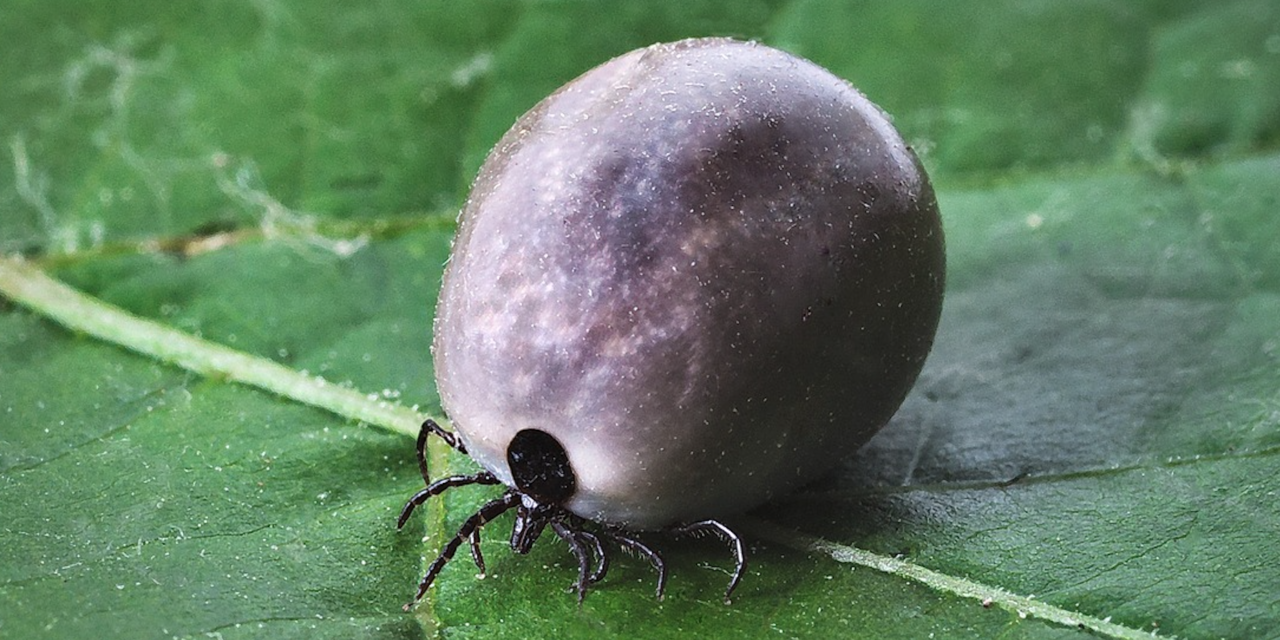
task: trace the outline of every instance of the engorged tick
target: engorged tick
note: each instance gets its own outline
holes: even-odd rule
[[[484,573],[479,531],[505,511],[516,511],[510,547],[526,554],[546,527],[567,544],[578,562],[577,597],[606,576],[608,542],[647,558],[657,570],[657,595],[662,596],[667,574],[662,557],[638,537],[645,531],[716,535],[732,543],[736,564],[725,601],[741,581],[746,561],[742,540],[722,521],[827,472],[880,429],[900,406],[930,351],[942,304],[945,260],[941,222],[932,188],[920,164],[882,112],[846,82],[804,59],[758,44],[709,37],[651,46],[611,60],[570,82],[520,118],[485,161],[462,214],[437,309],[433,348],[437,387],[456,433],[425,423],[416,450],[426,487],[412,498],[400,516],[401,527],[418,504],[453,487],[472,484],[505,485],[503,495],[484,504],[442,548],[418,587],[416,604],[463,543]],[[430,433],[476,461],[484,471],[430,480],[423,451]]]

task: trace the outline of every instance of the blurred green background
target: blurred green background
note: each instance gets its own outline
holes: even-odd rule
[[[617,54],[658,41],[713,34],[760,40],[812,59],[848,79],[889,112],[935,179],[949,239],[949,294],[937,345],[913,396],[891,425],[835,476],[756,515],[795,532],[853,545],[1165,637],[1280,637],[1280,365],[1280,5],[1272,0],[951,2],[713,1],[230,2],[8,0],[0,13],[0,254],[19,254],[79,288],[147,318],[432,412],[436,410],[428,349],[432,307],[457,210],[486,152],[520,114],[562,83]],[[580,610],[566,592],[574,562],[558,542],[543,542],[529,558],[509,555],[498,524],[485,543],[492,574],[483,581],[460,559],[414,616],[400,612],[433,548],[486,494],[483,488],[449,497],[447,517],[393,531],[399,505],[420,486],[410,442],[248,389],[199,378],[65,330],[0,298],[0,637],[352,637],[677,637],[1078,637],[1077,632],[770,541],[752,540],[754,565],[731,607],[719,603],[728,563],[721,545],[665,542],[673,577],[665,601],[655,602],[647,563],[622,559]]]

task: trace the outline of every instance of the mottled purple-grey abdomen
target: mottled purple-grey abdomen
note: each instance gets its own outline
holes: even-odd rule
[[[932,343],[941,308],[944,279],[944,245],[936,200],[919,163],[881,112],[849,84],[806,60],[760,45],[721,39],[697,39],[648,47],[609,61],[566,85],[522,117],[486,160],[461,218],[437,313],[433,353],[442,402],[474,459],[510,485],[506,447],[518,430],[535,427],[553,435],[567,451],[578,485],[566,508],[586,518],[642,530],[743,511],[826,471],[871,437],[895,412],[916,378]]]

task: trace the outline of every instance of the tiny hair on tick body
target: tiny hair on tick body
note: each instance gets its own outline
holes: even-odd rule
[[[568,83],[521,117],[487,157],[463,209],[437,307],[432,349],[437,387],[454,432],[427,420],[417,439],[417,457],[426,486],[406,503],[398,523],[402,528],[417,506],[451,488],[475,484],[505,488],[462,523],[431,562],[408,609],[418,601],[464,544],[483,575],[480,533],[493,519],[514,510],[511,550],[524,555],[547,529],[567,545],[579,568],[573,586],[579,600],[608,573],[610,548],[619,547],[653,564],[661,599],[668,571],[662,556],[638,535],[644,532],[715,536],[729,543],[736,565],[723,597],[727,603],[743,577],[747,560],[743,540],[723,521],[823,475],[869,439],[894,415],[917,378],[933,342],[944,296],[945,248],[936,198],[919,161],[880,109],[845,81],[811,62],[765,45],[720,38],[698,38],[641,48],[604,63]],[[480,464],[482,472],[430,479],[424,447],[432,436]]]

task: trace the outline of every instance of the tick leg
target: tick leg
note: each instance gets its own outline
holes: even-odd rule
[[[443,547],[436,558],[428,568],[412,601],[404,606],[404,610],[408,611],[421,599],[440,572],[453,556],[464,541],[472,539],[473,533],[498,516],[520,503],[520,497],[513,493],[506,493],[501,497],[485,504],[462,525],[455,536]]]
[[[487,572],[480,545],[480,528],[476,528],[469,537],[470,548],[472,557],[479,571],[479,577],[484,577]]]
[[[658,574],[657,585],[655,595],[658,600],[662,600],[667,580],[667,572],[664,561],[658,553],[644,543],[621,530],[612,528],[605,530],[605,535],[617,543],[626,550],[645,557],[653,566]]]
[[[562,522],[553,520],[550,524],[557,535],[568,544],[579,565],[579,574],[574,586],[577,593],[578,604],[582,605],[588,583],[588,572],[590,568],[589,554],[577,532],[572,530]]]
[[[468,453],[464,446],[455,434],[446,431],[431,419],[427,419],[421,426],[416,442],[416,454],[421,474],[425,483],[430,484],[431,480],[429,476],[426,454],[426,443],[430,434],[434,434],[441,438],[447,445],[464,454]]]
[[[746,560],[744,546],[740,537],[724,524],[716,520],[704,520],[672,528],[673,533],[698,535],[704,533],[710,533],[728,542],[733,546],[736,562],[736,566],[728,587],[725,593],[725,603],[729,605],[731,595],[740,582],[746,566]]]
[[[468,453],[465,446],[455,433],[447,431],[441,427],[433,419],[427,419],[422,425],[418,439],[418,448],[419,460],[424,472],[424,478],[426,476],[424,454],[425,444],[428,433],[436,435],[450,447],[465,455]]]
[[[587,579],[588,584],[595,584],[604,578],[608,569],[608,558],[605,550],[598,536],[590,532],[583,530],[578,530],[575,532],[580,538],[580,539],[591,545],[598,563],[596,568]]]
[[[416,455],[421,475],[425,483],[429,485],[431,483],[426,456],[426,444],[431,428],[440,429],[433,420],[428,419],[421,426],[416,442]]]
[[[412,496],[403,509],[397,524],[398,529],[402,528],[413,512],[416,507],[422,504],[431,497],[451,488],[473,484],[490,485],[498,484],[500,481],[494,476],[487,472],[479,472],[474,474],[449,476],[430,483],[427,487]]]

